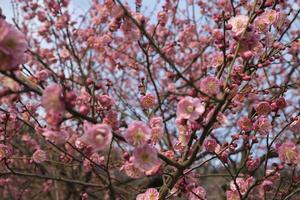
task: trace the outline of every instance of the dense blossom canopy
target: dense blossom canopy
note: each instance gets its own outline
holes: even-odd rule
[[[159,1],[125,0],[98,0],[84,1],[80,13],[72,0],[12,0],[13,19],[6,17],[0,8],[0,199],[119,199],[155,200],[174,199],[281,200],[296,199],[300,198],[300,51],[300,0],[163,0]]]

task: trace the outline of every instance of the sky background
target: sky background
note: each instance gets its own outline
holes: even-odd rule
[[[74,13],[78,14],[78,15],[85,12],[89,7],[90,3],[88,3],[92,0],[70,0],[70,7],[71,11],[75,11]],[[0,0],[0,8],[2,9],[3,13],[7,18],[10,22],[13,17],[13,11],[12,7],[11,0]],[[149,12],[153,9],[156,4],[156,2],[160,2],[159,5],[159,7],[162,3],[162,1],[160,0],[150,0],[148,1],[143,1],[143,4],[142,11],[146,9],[148,13]],[[127,1],[131,6],[134,5],[135,1],[136,0],[127,0]],[[122,1],[125,2],[125,1],[126,0]]]
[[[7,18],[9,20],[11,20],[13,17],[13,11],[12,7],[11,0],[0,0],[0,7],[2,10],[4,14]],[[89,0],[72,0],[70,1],[72,9],[76,8],[76,11],[83,12],[87,9],[89,4]],[[132,1],[134,0],[130,0]]]

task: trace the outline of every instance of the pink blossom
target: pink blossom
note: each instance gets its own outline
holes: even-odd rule
[[[211,153],[215,152],[216,149],[218,145],[215,139],[206,139],[204,143],[204,146],[206,150],[207,151]]]
[[[261,32],[265,32],[268,31],[268,26],[272,24],[276,24],[276,23],[279,18],[279,13],[277,11],[273,10],[267,10],[258,17],[256,19],[254,22],[255,29]]]
[[[258,158],[254,159],[250,158],[251,159],[248,159],[246,163],[246,167],[249,171],[253,171],[259,167],[260,163],[260,159]]]
[[[262,184],[262,186],[263,190],[268,191],[270,191],[272,187],[274,184],[272,181],[268,180],[264,180]]]
[[[227,191],[226,192],[226,200],[240,200],[240,197],[238,191],[233,191],[229,190]]]
[[[268,102],[264,101],[263,101],[259,103],[255,106],[256,113],[260,116],[263,115],[268,115],[271,111],[272,110],[271,106]]]
[[[177,117],[176,120],[176,126],[178,130],[179,134],[185,135],[189,135],[191,132],[191,128],[190,123],[187,123],[189,122],[185,119],[182,119]]]
[[[118,118],[118,113],[115,111],[111,111],[113,110],[109,111],[103,120],[103,123],[107,124],[112,127],[113,130],[115,130],[119,128],[120,124],[120,122]]]
[[[1,29],[0,36],[0,70],[8,70],[13,69],[18,66],[17,65],[25,63],[25,52],[28,46],[27,47],[27,42],[23,33],[22,33],[13,26],[4,21],[1,17],[0,19],[0,31]]]
[[[153,117],[153,119],[152,117],[150,121],[151,133],[151,140],[155,143],[156,143],[163,137],[164,129],[163,119],[160,117]]]
[[[144,174],[144,172],[139,169],[139,168],[135,166],[133,162],[130,160],[131,161],[126,161],[124,165],[122,166],[121,170],[124,170],[127,175],[128,176],[134,179],[136,179],[141,178]]]
[[[275,100],[275,102],[278,108],[281,109],[285,108],[287,105],[287,104],[284,97],[279,97],[279,98]]]
[[[151,170],[161,163],[159,163],[159,161],[156,149],[152,146],[148,145],[146,145],[142,147],[136,147],[133,152],[133,162],[136,167],[143,171],[147,171]]]
[[[150,120],[150,127],[153,128],[157,127],[162,128],[164,125],[162,117],[152,117]]]
[[[189,200],[199,200],[199,196],[201,200],[206,200],[206,191],[203,187],[199,186],[194,188],[193,187],[192,192],[189,193]]]
[[[95,153],[93,153],[90,157],[89,159],[85,159],[83,163],[84,170],[87,172],[91,171],[94,164],[95,162],[98,165],[104,165],[105,158],[103,157],[105,156],[100,156],[99,154]],[[93,163],[91,162],[92,160],[93,162]]]
[[[249,17],[247,16],[242,15],[238,15],[234,17],[229,20],[228,23],[229,24],[232,26],[232,31],[237,35],[239,35],[246,29],[248,21],[249,21]]]
[[[177,114],[176,112],[177,118],[182,119],[197,120],[203,113],[205,109],[198,98],[195,98],[187,96],[180,100],[177,105]]]
[[[36,163],[38,163],[38,164],[43,162],[46,161],[47,157],[47,156],[46,152],[40,149],[39,149],[37,150],[36,150],[32,156],[32,160]]]
[[[48,140],[56,144],[60,144],[66,142],[69,137],[69,133],[67,131],[63,130],[59,131],[51,130],[47,130],[43,132],[42,131],[42,135],[47,139],[45,140]]]
[[[51,110],[47,112],[46,116],[46,120],[48,124],[49,125],[53,127],[57,127],[61,121],[63,117],[62,113],[57,112],[53,110]]]
[[[39,81],[45,81],[50,75],[50,74],[48,70],[42,70],[38,72],[36,76]]]
[[[99,97],[99,101],[103,107],[109,108],[115,104],[115,103],[112,97],[111,97],[107,95],[100,95]]]
[[[299,133],[300,131],[300,117],[298,117],[290,124],[289,128],[291,128],[289,129],[296,133]]]
[[[219,112],[218,113],[216,118],[218,123],[216,123],[215,122],[214,127],[220,127],[218,126],[223,125],[227,123],[228,121],[226,117],[223,113]],[[214,108],[210,110],[207,114],[205,118],[205,123],[208,123],[211,118],[212,117],[215,110],[215,108]]]
[[[151,128],[151,139],[154,144],[155,144],[161,139],[162,139],[164,131],[163,128],[159,127],[153,127],[155,128]]]
[[[146,95],[141,97],[141,105],[144,109],[148,109],[153,107],[155,104],[155,98],[154,96],[150,94],[146,94]]]
[[[0,144],[0,161],[1,161],[5,158],[6,158],[12,154],[10,153],[12,153],[10,148],[6,145],[2,144]]]
[[[240,41],[240,47],[239,52],[241,56],[245,59],[249,59],[255,56],[260,55],[264,52],[262,50],[263,46],[259,39],[259,34],[256,32],[252,31],[250,32],[246,32],[244,36]]]
[[[97,124],[93,125],[87,124],[85,127],[84,134],[81,138],[80,140],[85,143],[88,147],[92,147],[94,151],[99,151],[104,150],[110,146],[112,140],[113,134],[112,134],[110,126],[109,126],[106,124]]]
[[[131,123],[127,129],[124,135],[125,138],[128,143],[134,146],[140,147],[146,144],[151,137],[151,131],[150,129],[144,122],[140,121],[135,121]]]
[[[237,191],[237,190],[236,184],[239,186],[238,187],[238,188],[241,194],[245,194],[250,186],[252,185],[254,180],[253,177],[245,178],[247,179],[243,178],[237,177],[239,178],[236,178],[235,182],[237,183],[235,184],[234,181],[231,181],[230,184],[230,189],[233,191]]]
[[[51,84],[44,89],[42,97],[42,104],[46,111],[48,112],[50,111],[62,113],[65,109],[65,105],[62,98],[62,89],[60,85],[56,84]]]
[[[281,144],[277,147],[277,152],[279,156],[279,159],[283,162],[290,164],[292,163],[296,163],[299,158],[300,149],[299,148],[296,144],[291,141],[287,141]]]
[[[206,76],[208,77],[203,78],[200,83],[200,90],[207,94],[211,95],[215,95],[219,93],[220,91],[220,83],[219,79],[215,78],[217,77],[210,76]]]
[[[264,117],[261,117],[256,121],[255,126],[257,127],[258,131],[261,135],[266,135],[271,131],[272,127],[271,123],[268,118]]]
[[[238,119],[238,124],[242,130],[247,132],[248,131],[254,130],[253,129],[253,125],[250,119],[245,116],[243,116],[239,121]]]
[[[186,146],[187,145],[190,138],[190,135],[186,134],[179,134],[177,143],[175,144],[174,149],[178,151],[183,151]]]
[[[148,188],[145,193],[139,194],[136,198],[136,200],[159,200],[159,192],[154,188]]]

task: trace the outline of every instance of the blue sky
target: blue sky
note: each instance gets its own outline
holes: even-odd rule
[[[11,20],[13,17],[13,11],[11,3],[11,0],[0,0],[0,7],[2,10],[4,14],[7,18],[9,20]],[[71,1],[72,11],[75,7],[76,9],[76,11],[82,12],[87,9],[89,4],[89,0],[71,0],[70,3]]]
[[[79,14],[84,13],[89,6],[91,0],[70,0],[71,6],[71,11],[76,11],[75,13]],[[10,22],[13,17],[13,11],[11,3],[11,0],[0,0],[0,7],[5,15]],[[156,3],[157,2],[163,2],[160,0],[153,0],[149,1],[143,1],[143,5],[142,12],[146,7],[147,9],[147,11],[151,11]],[[131,6],[134,5],[135,0],[127,0],[127,1]],[[123,2],[125,2],[124,0]]]

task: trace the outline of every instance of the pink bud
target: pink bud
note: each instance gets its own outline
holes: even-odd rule
[[[281,109],[285,108],[287,105],[287,104],[284,97],[279,97],[279,98],[275,100],[275,102],[278,108]]]
[[[206,150],[207,151],[211,153],[215,152],[216,146],[217,148],[217,143],[215,139],[206,139],[204,143],[204,146]]]
[[[245,51],[247,52],[243,52],[241,56],[242,56],[243,59],[248,60],[252,58],[253,57],[253,53],[250,51]]]
[[[273,182],[269,180],[264,180],[262,184],[262,186],[263,190],[268,191],[270,191],[272,188]]]
[[[38,163],[38,164],[43,162],[45,161],[47,157],[46,152],[40,149],[36,150],[32,156],[32,160],[36,163]]]
[[[85,105],[81,105],[79,109],[79,112],[82,114],[87,115],[89,113],[90,109],[89,107]]]

